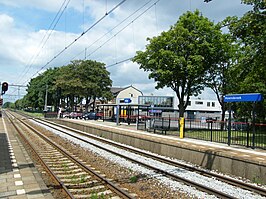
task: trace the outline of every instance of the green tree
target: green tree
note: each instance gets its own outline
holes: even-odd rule
[[[88,60],[76,60],[71,62],[71,64],[65,66],[60,69],[60,75],[56,81],[56,86],[61,88],[64,95],[72,95],[72,101],[74,96],[84,97],[86,101],[85,107],[87,112],[91,101],[92,101],[93,109],[94,112],[96,98],[101,99],[107,98],[112,95],[110,95],[110,88],[112,84],[110,77],[110,73],[106,69],[104,64],[96,61]]]
[[[24,99],[24,102],[26,106],[34,108],[34,109],[43,110],[45,101],[46,85],[48,89],[48,100],[47,104],[56,106],[56,101],[57,101],[55,93],[55,86],[54,88],[55,83],[54,82],[58,75],[58,68],[50,68],[43,73],[34,78],[31,79],[28,85],[27,92],[27,94]]]
[[[232,71],[233,76],[238,84],[235,88],[234,93],[248,93],[255,92],[262,93],[265,100],[266,94],[266,66],[265,68],[266,52],[265,44],[266,38],[266,4],[265,0],[242,0],[243,3],[253,6],[253,9],[244,14],[242,18],[232,17],[228,17],[224,23],[228,24],[229,31],[235,39],[237,43],[241,46],[240,52],[242,55],[238,60]],[[264,102],[260,103],[258,107],[257,113],[261,118],[265,120],[266,114],[266,103],[264,99]]]
[[[239,45],[237,45],[229,34],[223,34],[218,42],[215,50],[217,53],[217,57],[216,59],[220,61],[210,66],[206,75],[205,85],[213,90],[221,107],[222,111],[222,119],[220,120],[224,121],[225,117],[226,105],[223,100],[223,96],[230,93],[235,89],[236,83],[234,80],[234,77],[232,77],[232,68],[237,62],[239,55],[238,56]]]
[[[132,60],[140,64],[140,68],[150,72],[149,77],[154,79],[157,84],[156,88],[170,87],[176,94],[179,101],[179,116],[183,117],[191,95],[198,95],[203,89],[204,78],[207,72],[207,69],[212,65],[217,63],[217,52],[215,51],[217,42],[222,34],[220,28],[201,15],[198,10],[193,13],[189,12],[182,15],[174,26],[171,27],[169,31],[160,33],[162,35],[152,38],[153,39],[148,38],[149,43],[146,47],[146,51],[138,51],[136,56]]]

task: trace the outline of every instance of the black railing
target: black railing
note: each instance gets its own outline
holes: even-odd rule
[[[229,145],[237,145],[254,148],[266,149],[266,124],[255,124],[253,127],[252,123],[234,122],[231,123],[231,129],[229,132],[229,127],[227,122],[215,121],[211,120],[207,121],[193,120],[185,120],[185,137],[209,141],[214,142],[225,143]]]
[[[186,119],[184,129],[184,137],[202,140],[220,143],[224,143],[230,145],[237,145],[247,147],[255,148],[266,149],[266,124],[255,124],[253,127],[252,123],[234,122],[231,123],[231,129],[229,132],[229,126],[228,122],[224,122],[212,120],[194,120]],[[137,128],[140,130],[144,130],[152,132],[156,132],[156,130],[164,131],[166,135],[167,134],[175,135],[179,136],[179,122],[178,118],[162,117],[158,118],[154,117],[143,117],[138,120],[138,124]]]

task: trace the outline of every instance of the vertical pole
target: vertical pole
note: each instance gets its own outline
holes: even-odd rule
[[[180,117],[180,138],[184,138],[184,117]]]
[[[228,127],[228,144],[230,147],[231,141],[231,103],[229,103],[229,112]]]
[[[119,113],[120,115],[119,105],[117,105],[116,114],[116,124],[118,127],[119,123]]]
[[[0,96],[1,105],[0,106],[0,117],[2,117],[2,105],[3,101],[2,94]],[[1,93],[2,93],[2,92],[1,91]]]
[[[45,103],[44,110],[46,113],[47,109],[47,105],[48,91],[48,85],[46,85],[46,89],[45,98]]]
[[[253,102],[252,118],[252,147],[254,150],[255,146],[255,102]]]
[[[211,143],[213,140],[213,130],[212,132],[213,128],[213,122],[212,120],[210,124],[211,126]]]
[[[139,128],[139,106],[138,104],[137,114],[136,123],[136,127],[138,131]]]
[[[250,136],[249,135],[250,131],[250,127],[248,121],[247,124],[247,147],[249,147],[249,138]]]

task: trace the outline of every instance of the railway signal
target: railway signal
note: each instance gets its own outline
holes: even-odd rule
[[[2,85],[2,90],[1,95],[5,94],[5,93],[8,89],[8,83],[7,82],[3,82]]]

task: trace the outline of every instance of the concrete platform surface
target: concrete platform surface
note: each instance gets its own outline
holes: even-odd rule
[[[35,167],[32,161],[17,136],[13,129],[7,128],[8,124],[8,120],[3,117],[0,120],[0,198],[3,199],[52,199],[53,197],[45,184],[42,179],[39,173]]]

